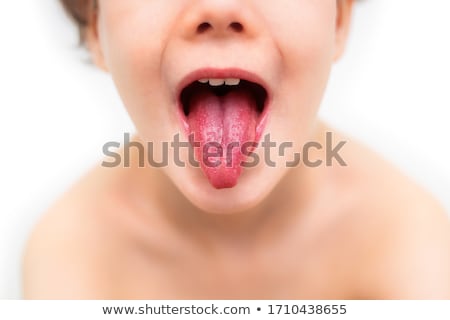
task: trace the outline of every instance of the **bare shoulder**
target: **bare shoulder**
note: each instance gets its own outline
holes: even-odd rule
[[[361,256],[363,268],[360,269],[358,282],[363,292],[367,288],[375,288],[369,292],[364,292],[365,296],[376,298],[411,299],[450,299],[450,223],[449,216],[437,201],[425,190],[407,177],[399,170],[376,154],[358,143],[349,143],[345,156],[348,166],[339,170],[356,199],[352,214],[354,225],[361,232],[356,232],[361,238]]]
[[[112,292],[110,287],[106,270],[113,270],[113,264],[105,267],[105,263],[111,262],[112,252],[121,250],[117,238],[117,225],[111,217],[119,204],[113,197],[107,197],[108,192],[105,188],[107,180],[97,168],[82,179],[74,186],[51,208],[42,217],[34,229],[28,240],[23,263],[23,294],[26,299],[51,299],[108,298],[107,294]]]

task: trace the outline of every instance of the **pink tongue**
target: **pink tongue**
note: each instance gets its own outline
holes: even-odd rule
[[[257,111],[255,100],[246,90],[240,89],[233,90],[224,96],[219,97],[209,90],[205,89],[193,96],[190,102],[190,112],[188,118],[190,134],[194,136],[196,157],[212,186],[218,189],[225,188],[231,188],[235,186],[242,171],[241,162],[246,160],[246,155],[241,152],[242,145],[248,156],[249,148],[245,148],[245,143],[255,142],[257,117]]]

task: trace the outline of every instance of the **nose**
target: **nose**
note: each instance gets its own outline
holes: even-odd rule
[[[192,2],[186,9],[180,24],[183,35],[186,39],[192,39],[200,36],[221,38],[239,35],[249,37],[253,36],[257,29],[257,20],[253,9],[249,6],[245,0],[197,0]]]

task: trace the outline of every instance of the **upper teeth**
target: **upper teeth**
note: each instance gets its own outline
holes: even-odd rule
[[[238,86],[241,80],[236,78],[218,79],[205,79],[207,78],[198,80],[199,82],[204,84],[209,83],[210,86],[220,86],[224,85],[231,86]]]

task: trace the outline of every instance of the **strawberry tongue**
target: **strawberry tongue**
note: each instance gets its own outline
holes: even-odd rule
[[[218,96],[206,88],[202,88],[191,97],[190,104],[190,112],[188,116],[189,132],[193,136],[196,143],[195,150],[196,157],[202,169],[212,186],[218,189],[235,187],[242,171],[241,162],[245,161],[247,155],[241,152],[242,146],[249,142],[255,142],[257,119],[258,115],[255,100],[249,91],[242,88],[237,88],[232,90],[224,96]]]

